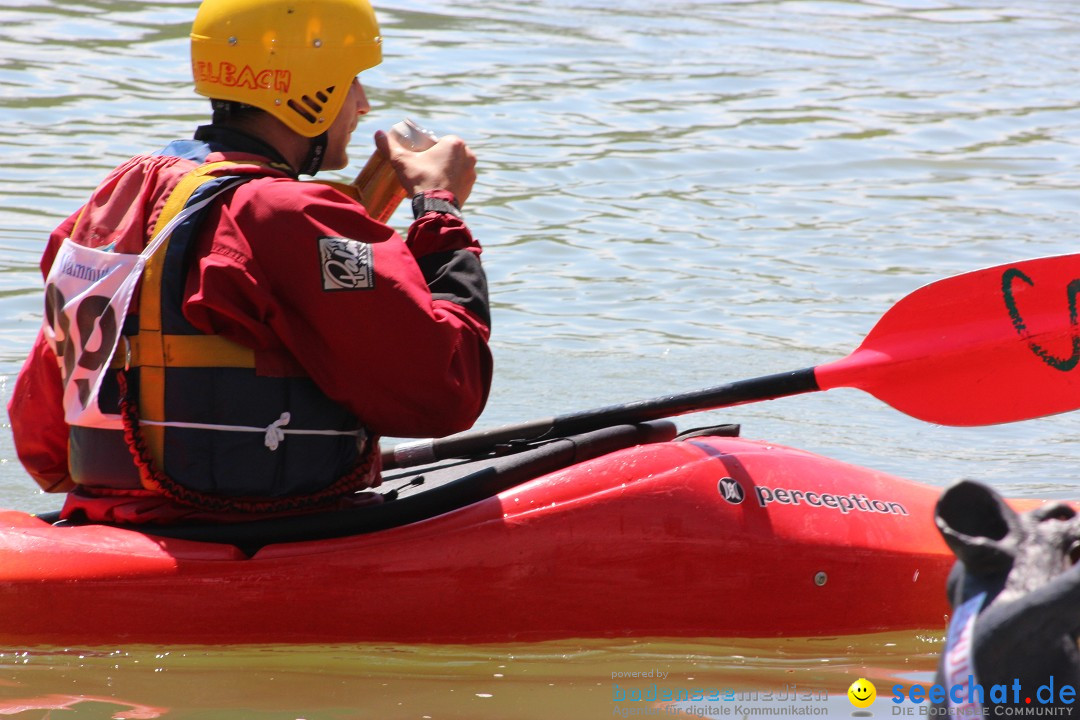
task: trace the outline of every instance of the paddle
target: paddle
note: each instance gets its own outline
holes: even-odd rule
[[[901,299],[882,317],[855,351],[842,359],[814,367],[739,381],[708,389],[568,414],[489,430],[468,432],[440,439],[402,443],[383,453],[384,468],[405,467],[451,458],[475,456],[512,441],[529,441],[583,432],[608,425],[639,422],[840,387],[858,388],[917,419],[945,425],[970,426],[1003,423],[1055,414],[1080,407],[1080,333],[1077,300],[1080,290],[1080,253],[1024,261],[979,270],[936,281]]]

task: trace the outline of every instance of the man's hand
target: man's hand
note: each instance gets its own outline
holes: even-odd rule
[[[389,159],[408,197],[429,190],[446,190],[453,193],[459,205],[464,205],[476,180],[476,156],[460,137],[453,135],[444,136],[432,147],[424,151],[415,152],[402,145],[397,139],[382,130],[375,133],[375,142],[378,152]]]

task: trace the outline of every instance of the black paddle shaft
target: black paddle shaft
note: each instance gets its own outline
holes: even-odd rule
[[[530,442],[586,432],[613,425],[632,424],[757,401],[786,397],[819,390],[813,367],[738,381],[707,389],[579,412],[481,431],[472,431],[440,439],[403,443],[383,454],[383,468],[406,467],[452,458],[466,458],[495,450],[498,446],[513,442]]]

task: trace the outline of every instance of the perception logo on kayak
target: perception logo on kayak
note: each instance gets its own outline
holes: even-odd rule
[[[731,504],[741,504],[745,498],[745,494],[739,482],[729,477],[724,477],[719,480],[718,485],[718,489],[724,499]]]
[[[792,505],[805,505],[811,507],[837,510],[844,514],[851,512],[860,512],[908,516],[909,512],[903,504],[893,501],[869,498],[864,494],[842,494],[760,486],[755,486],[754,493],[760,507],[764,508],[771,504]],[[730,504],[738,505],[744,501],[746,494],[740,483],[731,477],[723,477],[718,482],[718,493]]]

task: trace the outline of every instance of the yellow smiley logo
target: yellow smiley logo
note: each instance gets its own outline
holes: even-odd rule
[[[848,697],[853,706],[860,708],[867,708],[871,706],[876,698],[876,688],[871,682],[864,678],[859,678],[848,687]]]

